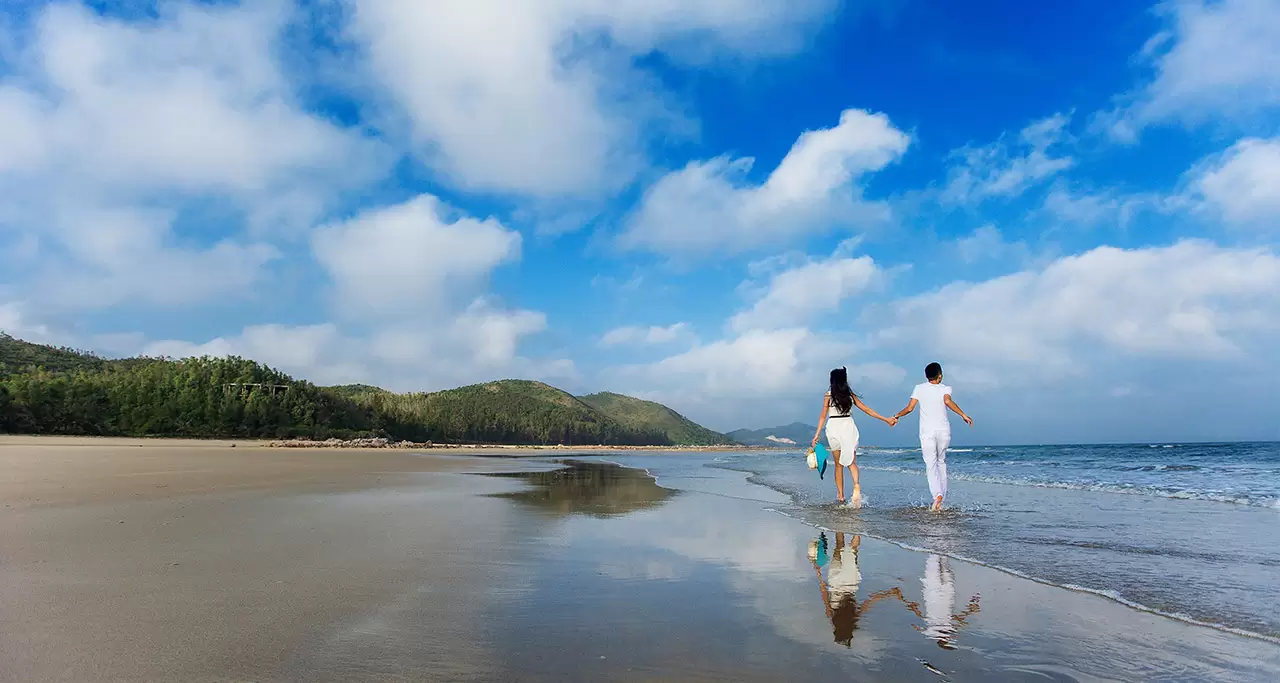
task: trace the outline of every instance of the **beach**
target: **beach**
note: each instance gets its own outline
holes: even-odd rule
[[[0,681],[769,681],[838,678],[874,681],[1001,680],[1275,680],[1280,671],[1280,645],[1202,626],[938,553],[911,550],[858,529],[854,519],[815,521],[793,512],[797,497],[711,455],[560,456],[532,450],[519,459],[390,450],[270,449],[254,443],[18,438],[0,439],[0,591]]]

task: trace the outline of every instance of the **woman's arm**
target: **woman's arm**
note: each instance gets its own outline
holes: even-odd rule
[[[853,399],[855,405],[868,415],[876,419],[882,420],[891,426],[895,426],[897,419],[895,418],[886,418],[867,406],[855,395]]]
[[[814,447],[818,442],[824,425],[828,415],[831,398],[828,394],[824,398],[822,410],[815,434],[810,447]]]

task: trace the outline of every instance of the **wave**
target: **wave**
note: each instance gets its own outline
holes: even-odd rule
[[[1002,485],[1049,488],[1135,495],[1147,495],[1180,500],[1198,500],[1275,509],[1280,510],[1280,498],[1265,496],[1231,495],[1216,492],[1179,490],[1170,490],[1136,484],[1089,482],[1071,482],[1049,481],[951,472],[948,476],[952,479]],[[923,468],[914,468],[878,465],[860,465],[861,469],[923,475]]]
[[[910,544],[899,540],[878,535],[864,530],[859,533],[913,552],[941,555],[960,561],[980,566],[1044,585],[1093,595],[1116,602],[1132,609],[1231,634],[1280,644],[1280,638],[1216,622],[1203,620],[1178,612],[1162,610],[1127,598],[1113,590],[1094,588],[1067,582],[1057,582],[1011,568],[959,554]],[[833,533],[837,531],[799,516],[777,508],[765,508],[766,510],[798,521],[816,529]]]

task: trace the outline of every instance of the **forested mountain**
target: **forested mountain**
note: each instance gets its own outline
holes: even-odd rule
[[[711,433],[657,404],[621,397],[610,399],[610,406],[624,399],[635,402],[642,414],[618,419],[616,409],[603,410],[558,389],[538,382],[506,380],[431,393],[397,394],[364,384],[322,388],[244,358],[106,359],[78,350],[33,344],[0,334],[0,432],[77,435],[227,437],[254,438],[387,436],[391,438],[445,443],[544,444],[689,445],[708,443]]]
[[[355,436],[376,433],[382,426],[367,409],[340,395],[300,381],[252,361],[239,358],[145,359],[108,360],[73,350],[31,344],[0,335],[0,431],[44,434],[215,437]]]
[[[667,406],[654,402],[609,392],[603,392],[580,397],[582,401],[622,424],[630,427],[656,429],[660,430],[671,443],[699,445],[714,445],[735,443],[732,439],[723,434],[708,429],[689,420]]]
[[[385,415],[406,431],[405,438],[446,442],[479,442],[513,444],[578,444],[671,445],[688,443],[670,440],[662,430],[639,423],[623,424],[567,393],[543,383],[523,380],[504,380],[424,394],[396,394],[375,388],[343,390],[357,402],[372,409],[375,414]]]

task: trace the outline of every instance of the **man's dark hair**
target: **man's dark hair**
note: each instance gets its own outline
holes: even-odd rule
[[[939,378],[942,374],[942,368],[940,364],[936,362],[932,362],[925,367],[925,374],[926,378],[931,381]]]

